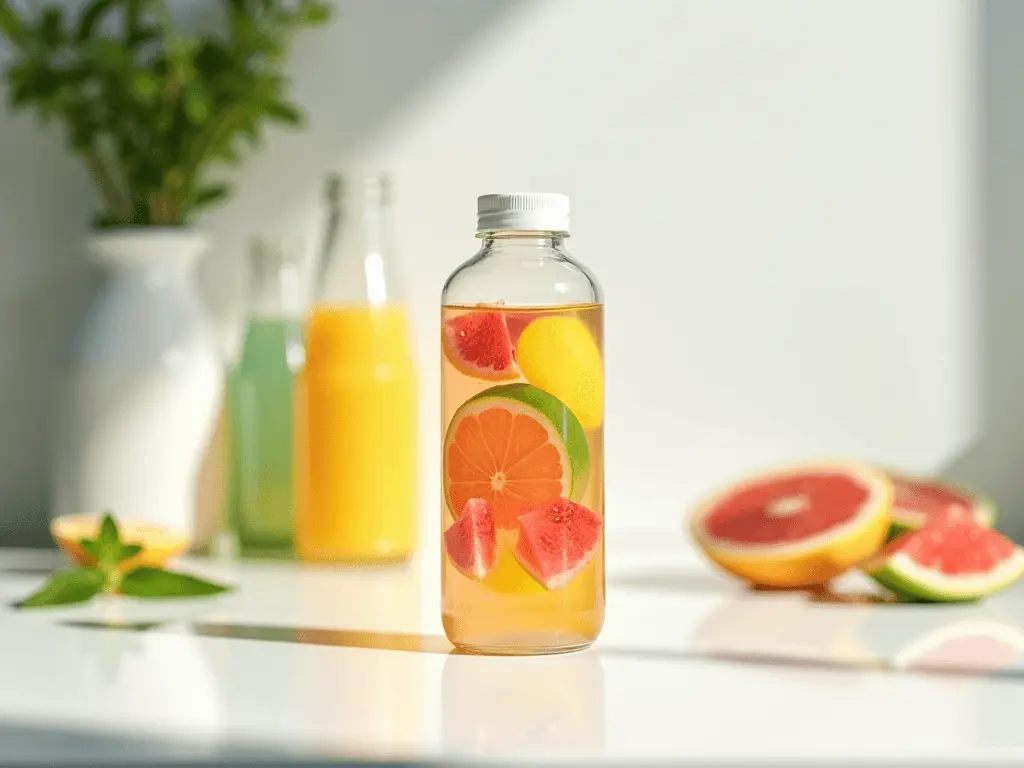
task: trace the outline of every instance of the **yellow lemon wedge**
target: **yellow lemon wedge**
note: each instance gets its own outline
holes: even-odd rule
[[[572,316],[553,316],[538,318],[525,327],[518,341],[516,355],[521,372],[528,382],[561,400],[574,414],[585,429],[595,429],[603,424],[603,364],[600,351],[591,332],[581,320]]]
[[[524,570],[515,557],[514,553],[518,532],[511,530],[500,530],[497,534],[497,560],[494,567],[487,576],[484,582],[489,589],[500,593],[521,595],[544,594],[547,590],[537,581]]]
[[[127,521],[117,521],[122,543],[142,545],[142,552],[120,564],[123,572],[141,566],[161,567],[188,549],[190,545],[189,537],[159,524]],[[50,526],[51,533],[62,552],[74,563],[84,566],[95,565],[95,560],[81,547],[80,540],[97,537],[103,517],[90,515],[70,515],[54,519]]]

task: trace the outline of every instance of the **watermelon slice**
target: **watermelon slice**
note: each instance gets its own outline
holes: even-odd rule
[[[934,602],[953,602],[974,601],[1007,587],[1018,579],[1024,570],[1024,552],[1012,541],[995,530],[980,525],[965,509],[957,508],[935,518],[919,530],[908,533],[892,541],[863,565],[863,571],[903,600]]]
[[[756,585],[783,588],[805,587],[824,583],[878,552],[888,530],[892,490],[888,477],[872,468],[850,462],[799,466],[766,472],[730,485],[696,507],[690,515],[690,527],[695,540],[712,561],[728,571]]]
[[[563,497],[549,504],[534,508],[518,516],[519,536],[515,551],[516,559],[528,573],[548,590],[559,589],[566,586],[591,561],[601,542],[602,518],[588,508]]]
[[[936,516],[958,508],[969,511],[978,524],[991,528],[995,521],[995,507],[990,501],[967,490],[948,483],[918,479],[895,473],[890,473],[894,491],[892,518],[893,535],[919,529]]]
[[[485,499],[473,498],[468,500],[459,518],[448,527],[443,536],[445,550],[451,563],[460,573],[474,580],[483,580],[494,567],[497,559],[496,528],[490,506]]]
[[[515,361],[509,330],[502,312],[491,310],[469,311],[446,321],[442,330],[442,345],[446,358],[457,370],[466,375],[485,380],[511,380],[519,377],[519,369]]]

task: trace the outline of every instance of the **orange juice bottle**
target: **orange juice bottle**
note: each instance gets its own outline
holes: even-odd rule
[[[520,193],[483,196],[478,201],[478,236],[483,240],[480,251],[451,275],[442,293],[442,620],[447,637],[460,649],[481,653],[526,654],[562,652],[586,647],[598,636],[604,619],[603,314],[601,291],[592,275],[569,255],[564,245],[569,229],[568,199],[562,195]]]
[[[336,244],[322,294],[312,307],[307,327],[305,367],[297,378],[297,426],[296,551],[301,559],[320,562],[363,563],[406,560],[412,553],[417,539],[417,381],[407,307],[397,300],[391,258],[389,186],[384,179],[371,178],[345,196],[349,216],[343,218],[341,240]]]

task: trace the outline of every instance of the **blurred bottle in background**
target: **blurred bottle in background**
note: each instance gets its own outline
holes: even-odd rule
[[[416,546],[418,481],[417,450],[417,383],[409,315],[396,283],[391,220],[392,195],[389,181],[375,176],[353,185],[336,185],[341,213],[338,239],[329,234],[320,270],[323,286],[309,316],[306,332],[306,363],[297,383],[297,427],[302,435],[297,452],[298,470],[296,548],[303,560],[354,563],[406,560]]]
[[[230,466],[230,498],[229,519],[242,557],[289,557],[294,554],[295,477],[293,421],[295,372],[300,371],[304,354],[302,336],[303,297],[297,256],[280,244],[271,245],[258,240],[251,249],[247,317],[240,356],[229,376]]]

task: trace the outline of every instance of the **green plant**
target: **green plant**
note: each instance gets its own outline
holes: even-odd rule
[[[32,15],[16,9],[12,0],[0,0],[0,41],[6,40],[13,59],[5,74],[10,108],[32,110],[42,121],[62,124],[70,148],[84,163],[102,195],[105,210],[96,217],[98,227],[187,225],[198,211],[229,196],[230,187],[210,174],[218,164],[236,164],[247,147],[258,147],[266,122],[300,126],[304,116],[287,98],[286,57],[297,31],[324,24],[331,14],[327,0],[218,0],[216,32],[189,35],[171,19],[170,0],[90,0],[76,16],[53,2]]]
[[[99,594],[117,594],[137,598],[171,598],[208,596],[228,591],[230,587],[201,579],[187,574],[149,566],[141,566],[123,573],[121,564],[138,554],[142,549],[141,545],[122,542],[117,524],[113,516],[106,514],[96,539],[82,539],[79,543],[97,561],[94,567],[81,567],[57,573],[40,589],[17,605],[22,608],[34,608],[69,605],[87,602]]]

